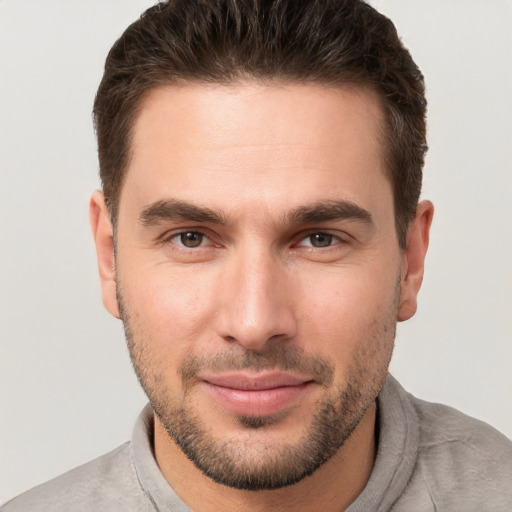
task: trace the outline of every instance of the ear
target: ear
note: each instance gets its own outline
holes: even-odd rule
[[[406,247],[403,257],[404,258],[401,285],[401,296],[400,305],[398,313],[398,321],[403,321],[407,320],[413,316],[417,309],[417,296],[421,286],[423,278],[425,257],[428,248],[430,228],[432,222],[434,210],[433,204],[429,201],[423,201],[418,204],[415,218],[411,222],[408,229]]]
[[[114,317],[119,319],[120,317],[116,293],[115,270],[114,242],[113,237],[113,230],[109,213],[105,203],[104,194],[98,190],[93,193],[90,201],[89,208],[90,223],[96,247],[97,259],[101,285],[103,303],[105,307]]]

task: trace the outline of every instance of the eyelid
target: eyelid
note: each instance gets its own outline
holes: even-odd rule
[[[345,244],[349,242],[350,235],[344,232],[340,233],[339,231],[327,229],[312,229],[301,233],[296,238],[297,241],[294,244],[295,247],[309,247],[316,250],[326,250],[334,247],[340,244]],[[331,245],[323,247],[315,247],[311,245],[299,245],[308,238],[315,234],[319,234],[328,235],[337,241]]]
[[[208,245],[209,238],[203,234],[199,232],[193,231],[185,231],[187,232],[176,233],[168,239],[174,243],[175,243],[181,247],[188,249],[198,249]],[[183,243],[182,236],[188,234],[192,234],[197,235],[200,239],[199,244],[191,247],[189,247]]]
[[[208,247],[221,247],[223,244],[217,240],[218,238],[214,232],[213,234],[209,228],[202,227],[181,227],[168,230],[158,237],[157,243],[164,245],[171,242],[175,246],[184,250],[195,250],[204,249]],[[307,248],[324,251],[342,244],[348,244],[352,238],[348,233],[333,229],[317,229],[305,230],[293,237],[292,247]],[[173,239],[185,233],[190,233],[190,232],[199,234],[203,236],[207,243],[202,242],[198,247],[187,247],[180,243],[173,242]],[[299,245],[313,234],[322,234],[330,236],[334,238],[333,244],[325,247],[315,247],[311,245]]]
[[[172,243],[174,245],[184,250],[195,250],[204,248],[210,245],[217,245],[213,239],[212,235],[209,234],[209,230],[202,228],[177,228],[172,230],[166,231],[163,235],[159,237],[158,242],[162,244]],[[202,236],[203,240],[199,246],[195,247],[187,247],[180,243],[175,242],[172,240],[186,233],[196,233]],[[204,243],[205,240],[210,243]]]

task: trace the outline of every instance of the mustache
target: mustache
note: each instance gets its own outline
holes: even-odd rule
[[[308,376],[323,386],[327,387],[332,384],[334,377],[334,367],[324,356],[309,354],[299,348],[282,345],[271,345],[260,351],[250,351],[238,346],[232,348],[227,351],[208,355],[191,353],[184,360],[178,371],[185,389],[189,387],[197,378],[198,372],[206,372],[218,373],[234,371],[249,370],[255,372],[261,372],[265,370],[270,370],[297,373]]]

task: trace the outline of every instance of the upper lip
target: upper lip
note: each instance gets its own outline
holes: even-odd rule
[[[272,389],[280,387],[293,386],[301,385],[311,381],[312,379],[283,372],[269,372],[265,371],[256,373],[243,372],[239,372],[209,375],[202,377],[202,380],[214,385],[234,389],[250,391],[254,391]]]

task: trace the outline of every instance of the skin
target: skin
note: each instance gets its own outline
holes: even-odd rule
[[[113,230],[101,191],[91,198],[91,223],[96,243],[104,304],[112,316],[123,318],[136,371],[153,404],[162,409],[155,417],[155,455],[164,477],[193,511],[224,510],[343,510],[357,497],[369,479],[375,456],[375,398],[384,382],[393,347],[396,322],[406,320],[415,313],[417,294],[421,284],[433,208],[430,202],[421,202],[408,231],[406,250],[400,250],[395,229],[392,190],[381,149],[382,112],[377,98],[369,90],[286,84],[262,85],[248,82],[229,86],[189,85],[156,89],[145,99],[134,126],[132,157],[121,193],[114,254]],[[257,467],[285,448],[300,449],[321,403],[339,403],[339,396],[352,385],[360,393],[353,410],[343,410],[342,421],[348,417],[358,425],[333,455],[311,475],[288,487],[256,492],[221,485],[202,473],[182,452],[165,427],[178,409],[192,417],[208,432],[210,443],[229,448],[239,464]],[[265,371],[297,375],[298,369],[285,370],[279,354],[298,354],[304,362],[316,358],[327,363],[332,373],[324,382],[306,367],[302,369],[303,389],[270,414],[258,399],[243,415],[220,402],[205,379],[237,365],[245,353],[263,357]],[[331,207],[335,203],[343,207],[333,219],[318,214],[318,204]],[[252,365],[241,373],[250,380],[263,373]],[[182,371],[192,359],[199,367],[185,380]],[[220,356],[226,359],[225,367],[208,366]],[[184,247],[187,231],[197,247]],[[189,207],[176,215],[177,200]],[[248,425],[247,417],[261,421],[259,427]],[[190,206],[202,208],[203,217],[199,217]],[[308,206],[310,216],[296,214]]]

